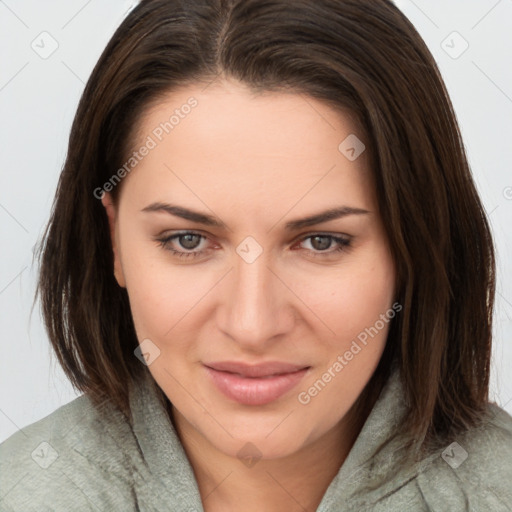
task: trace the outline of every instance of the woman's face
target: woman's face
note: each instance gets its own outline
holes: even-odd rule
[[[393,310],[395,270],[378,210],[361,134],[348,116],[341,115],[317,100],[297,94],[271,93],[254,97],[238,82],[224,82],[206,87],[189,87],[169,94],[163,102],[148,111],[141,122],[138,141],[115,209],[108,194],[103,197],[112,229],[117,281],[127,289],[138,338],[151,374],[173,404],[175,415],[214,447],[233,457],[246,445],[268,459],[293,454],[339,426],[373,374],[383,351]],[[323,215],[328,210],[339,211],[330,217]]]

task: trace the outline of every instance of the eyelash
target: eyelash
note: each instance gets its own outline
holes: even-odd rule
[[[156,238],[156,240],[163,249],[171,252],[173,256],[180,258],[196,258],[204,254],[207,250],[192,252],[179,251],[172,248],[169,245],[172,240],[188,235],[195,235],[204,238],[208,238],[201,234],[191,231],[187,231],[174,234],[166,237]],[[333,250],[317,251],[317,252],[307,249],[305,249],[315,257],[323,257],[344,251],[351,246],[351,239],[328,234],[319,233],[315,233],[304,237],[298,241],[299,243],[317,236],[330,239],[332,241],[338,244],[337,248]]]

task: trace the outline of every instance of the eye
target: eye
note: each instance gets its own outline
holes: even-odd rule
[[[158,237],[154,240],[159,241],[159,245],[176,257],[181,258],[193,259],[204,255],[209,251],[208,247],[197,250],[201,245],[201,243],[208,241],[207,237],[199,233],[187,231],[166,236]],[[305,248],[305,250],[315,257],[327,257],[345,250],[351,246],[351,239],[348,237],[343,237],[329,234],[315,233],[301,239],[299,245],[309,241],[310,248]]]
[[[208,251],[206,249],[196,250],[202,240],[202,239],[206,240],[205,236],[198,233],[186,231],[188,232],[177,233],[170,236],[166,236],[156,239],[163,248],[169,251],[174,255],[181,258],[195,258],[202,255]]]
[[[351,246],[351,239],[347,237],[344,237],[327,234],[315,233],[317,234],[310,235],[301,239],[301,243],[308,241],[312,249],[306,248],[313,256],[325,257],[345,250]]]

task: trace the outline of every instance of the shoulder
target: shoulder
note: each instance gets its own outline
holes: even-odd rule
[[[130,495],[130,466],[134,463],[128,459],[130,452],[136,456],[137,445],[127,418],[108,401],[96,408],[87,396],[82,395],[42,419],[19,430],[0,445],[0,510],[32,511],[61,510],[91,510],[104,509],[107,504],[111,510],[121,509],[130,510],[124,500]],[[103,497],[98,503],[98,495]]]
[[[429,460],[425,467],[418,475],[417,482],[424,499],[432,510],[477,510],[510,511],[512,507],[512,427],[512,417],[504,410],[494,404],[489,404],[489,415],[479,426],[467,431],[457,439],[450,440],[445,447]]]

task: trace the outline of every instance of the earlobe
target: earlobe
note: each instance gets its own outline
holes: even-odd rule
[[[110,236],[114,260],[114,275],[119,285],[124,288],[126,287],[124,276],[119,255],[119,251],[116,226],[117,226],[117,209],[110,194],[104,191],[101,201],[106,211],[109,225]]]

